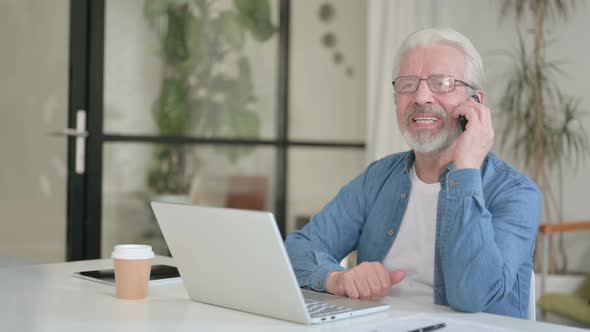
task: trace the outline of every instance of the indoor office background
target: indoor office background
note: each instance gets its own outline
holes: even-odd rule
[[[274,211],[283,232],[289,232],[303,223],[332,197],[340,187],[364,168],[366,81],[366,7],[355,1],[343,1],[332,4],[330,13],[321,15],[322,1],[268,1],[273,32],[265,41],[258,41],[247,31],[241,31],[242,44],[232,49],[222,44],[217,51],[228,53],[224,60],[210,62],[213,71],[229,80],[225,86],[203,87],[206,102],[221,104],[219,109],[208,108],[208,114],[189,114],[183,132],[166,132],[166,119],[157,118],[157,100],[164,86],[162,38],[151,24],[145,1],[105,1],[103,12],[91,0],[84,5],[63,0],[50,3],[31,1],[1,1],[4,28],[3,39],[6,49],[2,53],[4,74],[3,121],[5,152],[2,176],[2,207],[11,217],[5,220],[6,228],[2,233],[1,256],[28,262],[55,262],[67,259],[66,244],[80,249],[68,258],[92,258],[97,255],[93,248],[100,247],[99,257],[108,257],[114,244],[136,242],[152,244],[159,253],[166,254],[167,250],[149,207],[150,200],[262,209]],[[75,197],[68,196],[67,138],[50,134],[67,127],[70,88],[88,99],[89,142],[96,125],[91,113],[102,95],[101,127],[94,136],[100,136],[86,152],[87,158],[84,192],[75,188]],[[250,90],[232,85],[251,84],[251,100],[244,109],[254,118],[243,119],[228,104],[242,101],[240,94]],[[236,10],[232,1],[208,1],[211,20],[225,10]],[[77,82],[87,87],[69,86],[68,76],[86,72]],[[250,76],[240,72],[237,63],[241,57],[248,61]],[[73,221],[69,230],[66,215],[80,215],[82,220]],[[101,62],[96,55],[103,51],[102,72],[93,73]],[[104,24],[102,38],[97,34],[95,24]],[[96,149],[102,154],[99,166],[89,161],[98,159]],[[72,48],[90,48],[85,54]],[[173,162],[182,154],[182,166]],[[217,120],[215,111],[228,116]],[[222,29],[200,33],[220,34]],[[281,5],[286,16],[281,23]],[[71,13],[79,18],[69,23]],[[332,42],[326,40],[326,33],[331,33]],[[243,129],[231,124],[241,121]],[[70,24],[79,24],[71,33]]]
[[[533,49],[529,31],[533,19],[525,16],[518,27],[513,15],[501,19],[501,1],[446,0],[393,1],[381,0],[270,0],[268,14],[272,27],[264,36],[255,36],[236,22],[234,1],[180,1],[176,11],[159,11],[144,0],[69,1],[1,0],[0,5],[2,51],[0,55],[1,148],[0,195],[1,226],[0,239],[0,266],[108,257],[114,244],[135,242],[152,244],[159,254],[168,254],[148,204],[152,200],[269,210],[274,212],[284,235],[302,225],[335,195],[338,190],[376,158],[407,148],[397,132],[390,78],[393,52],[407,33],[428,26],[451,26],[470,38],[483,56],[487,79],[487,103],[493,111],[497,137],[494,152],[516,165],[522,165],[499,142],[506,124],[499,106],[506,85],[505,80],[514,63],[501,52],[517,52],[519,30],[530,53]],[[579,1],[566,20],[546,19],[548,59],[558,60],[564,73],[553,80],[566,94],[579,97],[580,121],[575,126],[590,129],[590,101],[585,93],[590,70],[585,56],[590,50],[587,41],[589,5]],[[565,222],[590,220],[590,206],[587,202],[589,157],[577,164],[564,159],[561,175],[555,170],[548,174]],[[562,234],[561,250],[556,235],[553,250],[557,267],[567,258],[568,270],[548,282],[548,289],[573,289],[578,277],[590,273],[590,230]],[[208,39],[207,50],[191,45],[172,45],[161,31],[167,20],[176,20],[176,28],[197,23],[190,13],[207,7],[208,28],[191,30],[193,40]],[[84,172],[76,173],[75,152],[76,139],[54,134],[75,126],[77,110],[87,110],[87,130]],[[169,65],[175,56],[195,57],[204,69],[179,83],[166,80],[170,71],[187,69]],[[222,38],[225,44],[211,43],[211,39]],[[168,103],[157,102],[165,92]],[[202,75],[214,80],[201,84]]]

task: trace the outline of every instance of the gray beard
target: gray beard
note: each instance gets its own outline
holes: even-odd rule
[[[460,136],[461,132],[458,126],[451,126],[446,113],[440,106],[434,105],[429,105],[425,106],[412,106],[404,124],[398,124],[401,132],[406,142],[415,152],[422,153],[431,153],[441,151],[449,146]],[[434,135],[430,129],[420,129],[414,136],[408,129],[408,124],[411,122],[414,115],[420,113],[432,113],[438,115],[443,123],[442,131],[438,135]]]

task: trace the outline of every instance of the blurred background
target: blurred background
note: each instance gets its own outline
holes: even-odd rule
[[[542,224],[578,224],[540,234],[534,264],[540,274],[544,258],[550,275],[537,284],[537,299],[546,292],[577,294],[590,271],[590,232],[583,221],[590,220],[587,129],[590,125],[590,101],[585,95],[590,69],[586,60],[590,7],[585,2],[537,0],[491,1],[451,0],[442,1],[334,0],[133,0],[67,1],[1,0],[0,5],[0,95],[1,165],[0,172],[0,267],[109,257],[113,245],[123,243],[150,243],[158,254],[170,255],[149,206],[150,200],[273,211],[283,236],[301,227],[372,160],[407,149],[395,122],[391,72],[396,49],[409,32],[428,27],[452,27],[470,38],[482,55],[487,78],[487,104],[492,108],[497,139],[493,151],[535,179],[546,195]],[[568,314],[543,319],[574,324]],[[548,252],[542,254],[546,238]]]

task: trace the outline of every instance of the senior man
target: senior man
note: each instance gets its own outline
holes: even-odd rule
[[[286,246],[300,286],[352,298],[378,300],[387,295],[418,301],[450,306],[457,310],[471,312],[480,311],[525,318],[527,314],[535,237],[541,212],[541,195],[535,183],[490,152],[494,139],[491,111],[485,104],[483,65],[479,53],[465,36],[451,29],[426,29],[411,34],[401,45],[396,61],[393,84],[398,127],[412,150],[391,155],[370,164],[365,171],[341,189],[336,196],[301,230],[288,234]],[[348,270],[339,265],[340,261],[354,249],[358,250],[358,266]]]

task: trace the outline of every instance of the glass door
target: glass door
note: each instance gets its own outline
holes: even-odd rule
[[[112,245],[131,242],[151,244],[158,254],[169,254],[149,205],[150,200],[273,211],[282,235],[305,223],[346,181],[362,170],[364,162],[364,114],[359,112],[365,99],[363,70],[364,58],[360,55],[365,34],[357,31],[353,43],[342,43],[342,49],[328,48],[317,40],[330,27],[350,27],[349,21],[365,6],[355,1],[338,2],[338,6],[325,11],[326,4],[315,0],[294,7],[294,30],[290,32],[291,0],[220,1],[187,0],[70,0],[71,9],[70,92],[70,126],[75,125],[75,110],[87,110],[87,134],[84,176],[71,176],[68,185],[68,245],[71,259],[89,259],[109,256]],[[361,21],[341,34],[349,36],[365,24]],[[70,170],[74,168],[74,140],[70,138]],[[335,8],[342,19],[331,20],[320,13],[333,12]],[[325,59],[310,70],[310,59]],[[340,52],[345,52],[346,68],[342,64]],[[297,48],[290,50],[290,37]],[[289,106],[296,111],[290,115]]]
[[[150,243],[158,254],[169,254],[149,205],[150,201],[160,201],[262,210],[275,210],[276,111],[277,105],[279,0],[240,1],[176,0],[169,1],[149,0],[106,0],[104,4],[104,51],[102,165],[100,238],[101,256],[108,257],[114,245],[122,243]]]

